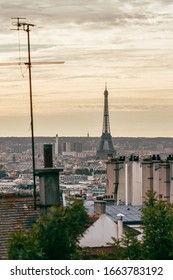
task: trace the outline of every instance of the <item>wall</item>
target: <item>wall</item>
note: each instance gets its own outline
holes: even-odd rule
[[[156,192],[162,199],[169,202],[173,202],[173,161],[166,160],[164,161],[160,159],[156,160],[152,160],[152,158],[143,160],[142,162],[135,160],[131,160],[121,161],[117,159],[111,159],[107,164],[107,182],[105,195],[105,199],[108,200],[112,198],[117,204],[119,203],[135,205],[142,205],[146,198],[146,194],[148,190],[152,190]]]

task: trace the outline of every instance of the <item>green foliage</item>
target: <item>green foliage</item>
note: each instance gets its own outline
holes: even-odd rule
[[[76,169],[75,174],[82,175],[84,175],[91,176],[93,172],[93,171],[92,167],[91,169],[85,168],[83,169]],[[106,170],[96,170],[95,169],[94,174],[106,174]]]
[[[114,247],[112,252],[109,257],[110,259],[123,260],[124,258],[125,251],[126,249],[122,246],[121,241],[120,239],[112,238],[113,242],[111,245],[113,245],[113,247]]]
[[[123,234],[122,238],[118,240],[119,239],[112,238],[114,243],[112,244],[114,247],[113,251],[112,252],[109,257],[110,259],[123,260],[128,260],[126,259],[132,260],[136,260],[140,259],[142,250],[141,243],[137,240],[136,235],[136,233],[131,230],[132,231],[127,231]]]
[[[52,207],[48,213],[48,214],[39,219],[32,231],[20,232],[14,235],[10,243],[8,255],[9,259],[45,259],[50,260],[73,259],[77,258],[78,244],[79,239],[85,230],[89,223],[88,216],[81,202],[76,201],[71,205],[65,208],[57,206]]]
[[[13,234],[13,237],[10,242],[9,246],[8,255],[8,259],[16,260],[29,260],[40,259],[44,259],[44,254],[41,249],[38,242],[30,232],[31,231],[25,231],[21,230],[17,233]]]
[[[1,169],[0,170],[0,178],[7,178],[8,176],[6,172],[7,171],[5,171]]]
[[[173,259],[173,205],[165,202],[156,196],[156,193],[152,192],[148,192],[147,197],[142,210],[142,218],[143,240],[138,241],[134,230],[126,231],[120,240],[113,238],[113,243],[110,244],[113,248],[112,252],[108,254],[91,255],[89,250],[85,249],[80,249],[78,246],[78,241],[86,229],[89,225],[89,218],[83,206],[77,201],[65,208],[61,207],[52,207],[48,214],[39,219],[32,231],[22,231],[14,235],[10,243],[9,250],[9,259],[63,259],[101,259],[133,260],[144,259],[153,260],[165,259],[163,260]]]
[[[123,236],[121,243],[123,247],[124,249],[125,247],[123,259],[137,260],[141,258],[142,254],[142,244],[138,241],[136,232],[131,231],[127,231]]]
[[[83,168],[85,169],[76,169],[75,174],[81,175],[85,175],[89,176],[93,173],[87,168]]]
[[[144,249],[143,253],[145,259],[162,259],[167,260],[173,258],[173,206],[170,204],[156,197],[156,193],[150,191],[147,194],[147,199],[145,202],[145,206],[142,211],[143,229],[143,245]]]
[[[156,193],[150,191],[145,195],[147,195],[142,212],[142,222],[143,236],[142,240],[138,241],[135,231],[126,231],[120,240],[113,238],[113,250],[111,254],[99,255],[100,259],[133,260],[145,259],[152,260],[169,260],[173,259],[173,205],[168,203],[157,197]]]

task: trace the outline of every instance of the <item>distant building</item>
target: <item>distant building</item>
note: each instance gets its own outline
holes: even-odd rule
[[[55,147],[55,156],[58,156],[59,152],[59,148],[58,145],[59,145],[58,141],[59,143],[58,138],[58,134],[56,134],[56,138]]]
[[[83,149],[82,148],[82,143],[80,142],[65,142],[63,143],[62,144],[62,154],[65,155],[69,155],[71,152],[74,157],[77,153],[81,153]]]
[[[164,152],[164,145],[162,144],[157,144],[156,147],[157,152],[160,153]]]

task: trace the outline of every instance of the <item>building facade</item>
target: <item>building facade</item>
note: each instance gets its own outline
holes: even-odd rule
[[[158,156],[153,155],[150,159],[147,159],[143,160],[142,165],[142,199],[144,202],[146,193],[148,190],[152,190],[156,192],[162,199],[168,202],[173,202],[173,156],[168,156],[166,160],[163,160]]]
[[[166,160],[162,160],[159,156],[154,156],[140,161],[138,156],[132,156],[127,159],[124,157],[114,158],[110,158],[107,163],[107,179],[106,190],[104,199],[108,201],[114,201],[118,204],[133,205],[142,205],[146,197],[147,191],[152,190],[156,192],[159,197],[168,202],[173,202],[173,156],[168,156]]]

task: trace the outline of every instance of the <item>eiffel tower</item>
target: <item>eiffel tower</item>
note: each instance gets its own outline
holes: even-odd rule
[[[107,158],[109,154],[114,155],[116,154],[116,152],[113,146],[112,139],[112,137],[110,133],[109,113],[108,106],[108,95],[107,84],[105,84],[104,99],[104,109],[103,122],[103,126],[102,133],[99,146],[96,155],[96,157],[100,158],[107,159]]]

